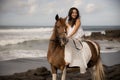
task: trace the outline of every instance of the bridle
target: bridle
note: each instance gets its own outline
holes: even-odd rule
[[[54,39],[50,39],[50,41],[55,43],[56,44],[60,45],[61,43],[60,39],[61,40],[66,40],[66,38],[60,38],[59,35],[63,35],[68,33],[64,32],[61,32],[63,33],[57,33],[56,38]]]
[[[66,38],[64,37],[59,37],[62,35],[67,35],[66,25],[60,26],[58,27],[62,28],[60,27],[64,28],[64,31],[60,32],[59,32],[57,28],[58,26],[57,27],[57,22],[56,20],[55,26],[53,31],[54,31],[56,35],[55,39],[51,39],[49,40],[57,44],[61,45],[61,39],[63,43],[65,41],[66,41]],[[65,42],[65,43],[66,43],[67,42]]]
[[[59,40],[64,38],[60,38],[57,34],[57,37],[54,39],[50,39],[50,41],[56,42],[61,41]],[[66,32],[61,32],[63,33],[59,33],[59,35],[66,34]]]

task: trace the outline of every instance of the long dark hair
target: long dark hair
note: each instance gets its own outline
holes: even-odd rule
[[[71,7],[68,13],[68,18],[69,16],[68,21],[68,22],[73,28],[73,26],[78,18],[80,17],[79,12],[79,11],[76,7],[72,7],[72,9]],[[77,12],[77,16],[74,20],[71,15],[72,15],[73,10],[76,10]]]

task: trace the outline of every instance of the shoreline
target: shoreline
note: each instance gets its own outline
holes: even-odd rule
[[[0,61],[0,75],[11,75],[15,73],[18,73],[26,71],[30,69],[33,69],[44,66],[45,67],[49,70],[50,70],[50,65],[47,61],[47,58],[45,57],[40,57],[36,58],[22,58],[10,60],[2,61]],[[109,67],[112,66],[119,64],[120,64],[120,59],[119,61],[120,55],[120,51],[116,53],[108,53],[110,54],[106,53],[101,53],[102,63],[107,66]]]
[[[29,63],[30,64],[36,66],[31,68],[27,67],[30,66],[31,65],[26,66],[26,68],[27,66],[26,70],[22,71],[23,70],[16,72],[6,75],[0,75],[0,80],[51,80],[52,78],[52,76],[49,64],[47,62],[47,64],[44,62],[48,61],[44,58],[40,59],[21,59],[17,60],[18,63],[20,65],[16,65],[18,66],[21,65],[21,67],[19,68],[23,69],[22,65],[23,66],[23,64],[20,64],[19,63],[22,63],[27,64],[25,63],[26,61],[30,62],[28,61],[33,62],[39,60],[43,61],[40,65],[42,66],[37,65],[37,66],[33,64]],[[68,67],[66,76],[67,80],[91,80],[91,78],[90,69],[87,69],[87,72],[84,74],[80,74],[79,69],[77,68],[69,68]],[[120,80],[120,64],[114,64],[116,65],[109,66],[103,65],[105,72],[105,76],[106,74],[105,79],[108,80]],[[58,74],[58,80],[60,80],[61,73],[59,71]],[[16,60],[12,60],[15,62]],[[9,66],[8,66],[9,68],[11,67]],[[15,66],[14,64],[13,66]],[[24,66],[25,68],[25,64]]]
[[[43,57],[44,58],[38,57],[40,58],[22,58],[10,60],[2,61],[0,61],[0,75],[10,75],[16,73],[27,71],[29,69],[34,69],[39,67],[44,66],[48,69],[50,70],[50,66],[47,61],[47,58]]]

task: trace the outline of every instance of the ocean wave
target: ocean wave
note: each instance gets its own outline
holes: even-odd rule
[[[5,40],[0,40],[0,46],[12,45],[22,43],[29,41],[40,40],[49,40],[49,38],[47,37],[43,37],[45,38],[40,39],[42,38],[29,39],[17,39]]]
[[[7,60],[15,59],[20,58],[31,58],[42,57],[46,57],[47,55],[47,53],[43,50],[11,50],[9,51],[4,51],[0,52],[0,61]]]
[[[105,31],[83,31],[85,32],[85,36],[91,36],[92,32],[102,32],[100,33],[105,35],[106,34]]]
[[[105,49],[107,50],[102,50],[99,52],[104,53],[109,53],[107,54],[112,53],[119,52],[120,50],[115,49],[109,50]]]
[[[10,44],[16,44],[21,43],[25,41],[36,40],[40,40],[49,39],[52,32],[52,29],[54,28],[33,28],[31,29],[0,29],[0,36],[2,36],[0,39],[0,46],[4,46]]]
[[[7,33],[11,32],[14,33],[15,32],[17,33],[24,32],[22,33],[26,32],[24,33],[28,32],[32,33],[33,32],[52,32],[53,30],[54,29],[49,27],[47,28],[37,28],[23,29],[0,29],[0,33]],[[105,34],[105,33],[104,29],[103,31],[98,31],[100,30],[96,31],[98,30],[94,31],[90,30],[91,31],[87,30],[84,30],[86,36],[90,36],[92,32],[101,32],[101,34]]]
[[[105,40],[96,40],[96,43],[97,41],[100,46],[101,50],[100,52],[103,53],[108,53],[119,52],[120,50],[120,42],[115,40],[111,41]]]
[[[0,29],[0,34],[2,37],[0,39],[0,46],[4,46],[10,44],[14,44],[23,43],[25,41],[36,40],[40,40],[49,39],[52,33],[53,29],[54,28],[47,27],[49,28],[38,28],[24,29]],[[88,36],[90,36],[93,31],[85,31],[85,35]],[[102,33],[104,33],[103,31]]]
[[[101,51],[99,52],[104,53],[112,53],[119,52],[120,50],[120,45],[119,47],[115,47],[116,45],[115,44],[112,46],[108,46],[110,47],[105,46],[107,47],[99,46],[101,47]],[[118,45],[119,45],[119,44],[118,43]]]
[[[10,50],[4,50],[6,51],[1,51],[0,54],[0,61],[10,60],[14,59],[23,58],[34,58],[43,57],[47,57],[47,51],[45,50],[12,50],[8,51]],[[119,52],[120,50],[115,49],[109,50],[105,49],[107,50],[102,50],[99,52],[104,53],[109,53],[107,54],[112,53]]]
[[[3,33],[7,32],[5,33],[12,32],[18,32],[16,33],[21,32],[39,32],[52,31],[54,29],[52,28],[31,28],[29,29],[0,29],[0,33],[5,32]]]
[[[46,57],[47,55],[47,49],[48,45],[46,43],[45,45],[46,42],[46,41],[41,43],[44,43],[42,44],[39,46],[40,49],[38,49],[38,47],[39,44],[35,44],[33,47],[23,48],[25,47],[19,48],[21,47],[14,48],[17,46],[12,46],[12,49],[11,46],[9,46],[1,47],[0,56],[0,61],[7,60],[15,59],[20,58],[31,58],[42,57]],[[103,53],[112,53],[119,52],[120,50],[120,42],[116,41],[101,40],[97,40],[96,42],[98,42],[100,44],[101,50],[100,52]],[[34,40],[33,40],[29,43],[27,44],[34,43]],[[43,49],[43,45],[45,48]],[[37,47],[37,48],[35,47],[36,45]],[[42,48],[40,47],[41,45],[42,47]]]
[[[37,40],[42,40],[49,39],[51,35],[51,33],[49,32],[44,32],[46,33],[39,32],[41,33],[23,33],[13,34],[15,35],[11,34],[7,35],[8,34],[4,34],[4,36],[0,38],[0,46],[4,46],[10,44],[15,44],[22,43],[26,41]]]

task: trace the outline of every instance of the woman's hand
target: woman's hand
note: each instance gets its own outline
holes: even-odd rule
[[[70,36],[65,37],[68,38],[68,39],[72,37]]]
[[[70,36],[66,36],[66,41],[69,42]]]

